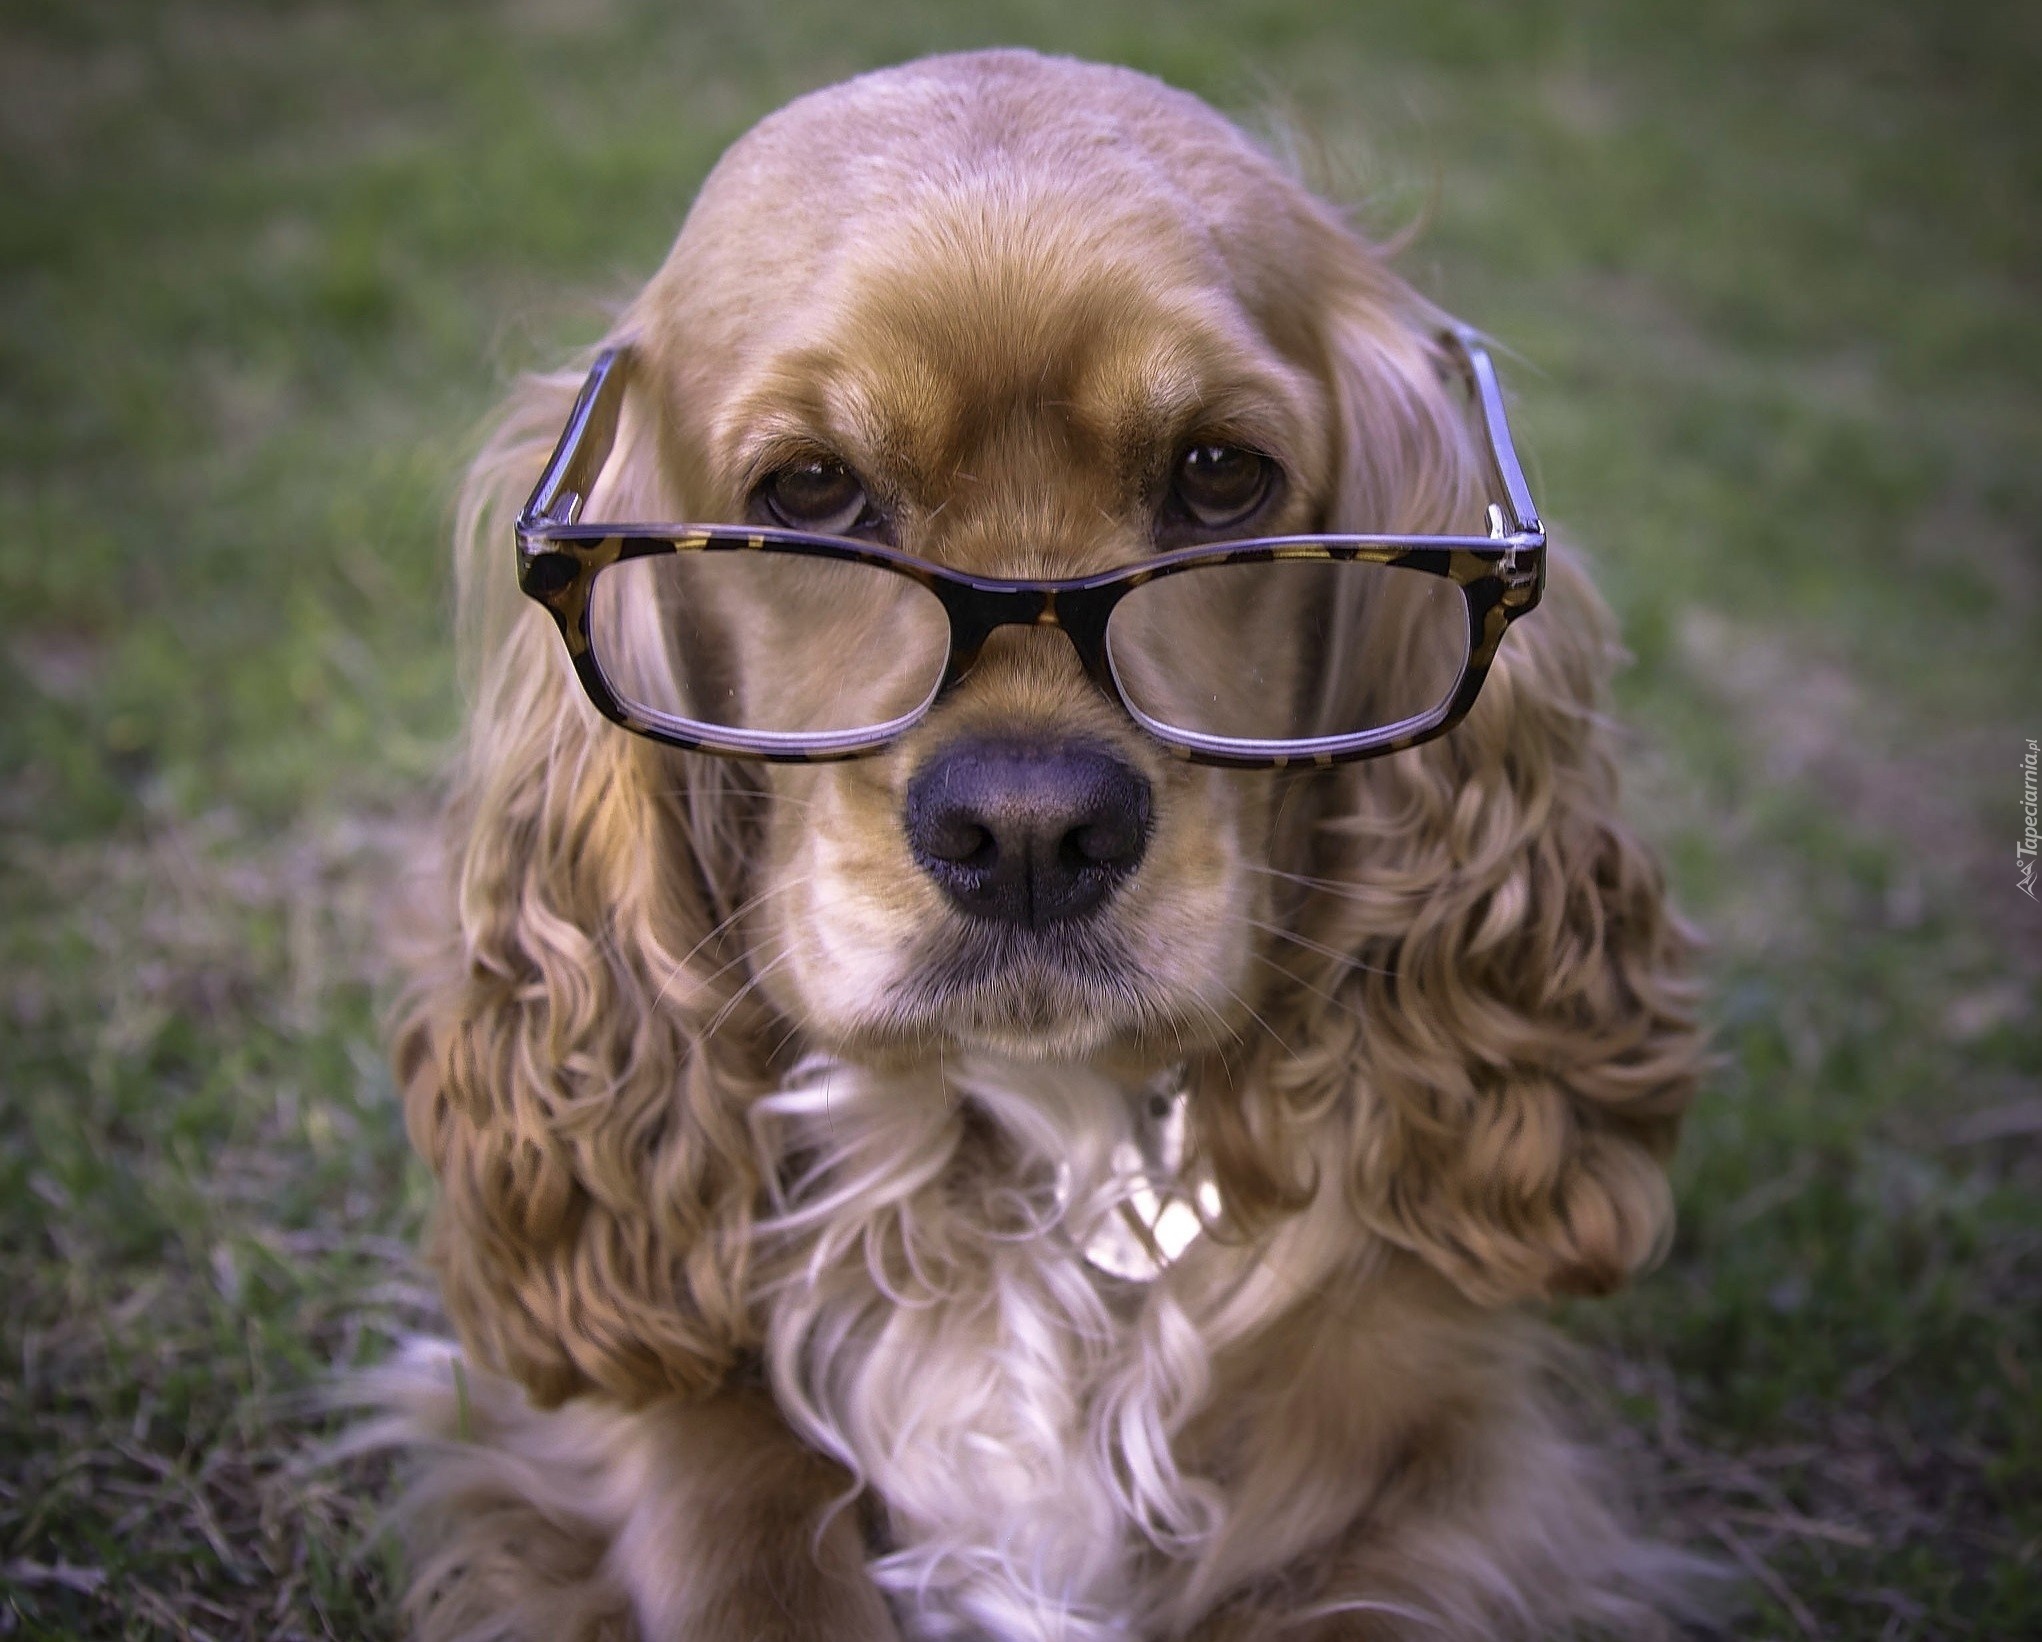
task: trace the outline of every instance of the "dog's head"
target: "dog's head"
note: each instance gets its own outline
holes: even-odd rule
[[[728,520],[872,536],[924,559],[992,577],[1078,577],[1202,542],[1333,528],[1420,529],[1479,523],[1463,418],[1427,337],[1434,320],[1322,208],[1205,106],[1130,72],[996,53],[874,75],[799,101],[742,140],[709,180],[665,267],[625,322],[644,396],[594,517]],[[1260,987],[1254,957],[1272,909],[1269,838],[1276,786],[1174,760],[1098,690],[1059,631],[999,631],[962,685],[886,756],[824,767],[777,767],[744,924],[763,990],[808,1043],[859,1056],[961,1044],[1029,1055],[1180,1056],[1241,1031]],[[867,628],[774,582],[718,611],[757,655],[737,685],[772,720],[883,687],[890,656]],[[1299,648],[1280,575],[1256,616],[1264,666],[1279,672]]]
[[[883,1063],[969,1049],[1088,1060],[1134,1078],[1181,1060],[1215,1071],[1199,1122],[1239,1212],[1309,1194],[1327,1163],[1298,1155],[1296,1114],[1346,1108],[1361,1216],[1484,1295],[1613,1282],[1651,1251],[1666,1222],[1658,1165],[1693,1055],[1656,879],[1618,828],[1593,714],[1608,642],[1594,598],[1563,563],[1547,610],[1512,635],[1471,718],[1440,742],[1361,767],[1293,777],[1212,769],[1171,757],[1106,696],[1055,628],[1001,627],[923,722],[881,754],[838,764],[741,766],[640,741],[596,717],[539,612],[503,602],[510,561],[500,517],[566,410],[559,381],[535,386],[470,488],[479,690],[460,805],[462,951],[406,1037],[416,1133],[443,1176],[449,1294],[472,1339],[547,1395],[591,1381],[636,1390],[695,1374],[744,1337],[743,1223],[758,1182],[744,1105],[793,1056],[810,1050]],[[1434,342],[1441,319],[1330,211],[1205,105],[1132,72],[1001,52],[914,63],[806,97],[754,129],[716,167],[663,268],[616,328],[634,383],[588,519],[732,521],[870,538],[946,567],[992,577],[1074,578],[1208,541],[1319,531],[1479,531],[1486,494],[1468,415]],[[726,582],[708,620],[746,638],[726,687],[775,722],[883,698],[898,658],[831,586]],[[1283,687],[1303,595],[1271,590],[1225,627]],[[1237,664],[1194,611],[1174,639],[1203,667]],[[1389,643],[1368,664],[1409,665]]]

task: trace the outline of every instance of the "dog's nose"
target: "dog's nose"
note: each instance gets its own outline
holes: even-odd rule
[[[971,738],[954,743],[926,762],[909,783],[903,819],[908,840],[920,868],[968,915],[1037,929],[1093,910],[1138,865],[1146,847],[1151,811],[1151,786],[1139,772],[1102,747],[1083,743],[1032,743]]]

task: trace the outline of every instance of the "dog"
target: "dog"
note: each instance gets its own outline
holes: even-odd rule
[[[1643,1535],[1553,1390],[1553,1342],[1526,1302],[1614,1289],[1663,1252],[1673,1212],[1664,1168],[1702,1061],[1685,933],[1652,860],[1619,818],[1604,692],[1616,649],[1608,613],[1523,494],[1486,355],[1329,208],[1203,102],[1129,70],[999,50],[911,62],[802,97],[736,142],[705,183],[665,264],[617,323],[594,370],[528,380],[469,478],[458,531],[472,709],[450,810],[446,910],[396,1034],[409,1131],[439,1184],[429,1248],[459,1344],[414,1343],[378,1376],[389,1428],[417,1457],[409,1618],[423,1637],[716,1639],[1495,1638],[1673,1634],[1692,1565]]]

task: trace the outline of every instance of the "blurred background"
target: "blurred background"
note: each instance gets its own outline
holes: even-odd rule
[[[1636,657],[1621,683],[1630,802],[1702,928],[1721,1061],[1680,1156],[1681,1235],[1667,1265],[1626,1299],[1565,1312],[1611,1394],[1598,1417],[1650,1483],[1665,1530],[1743,1571],[1753,1637],[2042,1636],[2042,908],[2019,890],[2023,755],[2042,732],[2042,8],[2013,1],[1037,0],[696,3],[7,0],[0,32],[0,1636],[388,1636],[388,1553],[370,1543],[372,1476],[298,1477],[309,1389],[432,1313],[408,1254],[426,1196],[401,1136],[379,1034],[394,886],[420,852],[456,718],[445,553],[451,492],[487,412],[519,369],[562,362],[656,266],[715,155],[760,115],[816,84],[928,51],[1009,42],[1129,63],[1202,95],[1277,141],[1379,237],[1415,230],[1401,266],[1424,290],[1497,337],[1544,511],[1588,551]]]

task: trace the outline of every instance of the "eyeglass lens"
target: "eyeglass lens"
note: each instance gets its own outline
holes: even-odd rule
[[[1446,578],[1377,563],[1303,560],[1217,565],[1156,578],[1130,591],[1117,606],[1107,628],[1108,656],[1122,694],[1138,715],[1164,729],[1238,740],[1297,743],[1385,730],[1425,719],[1453,698],[1469,652],[1469,616],[1462,588]]]

